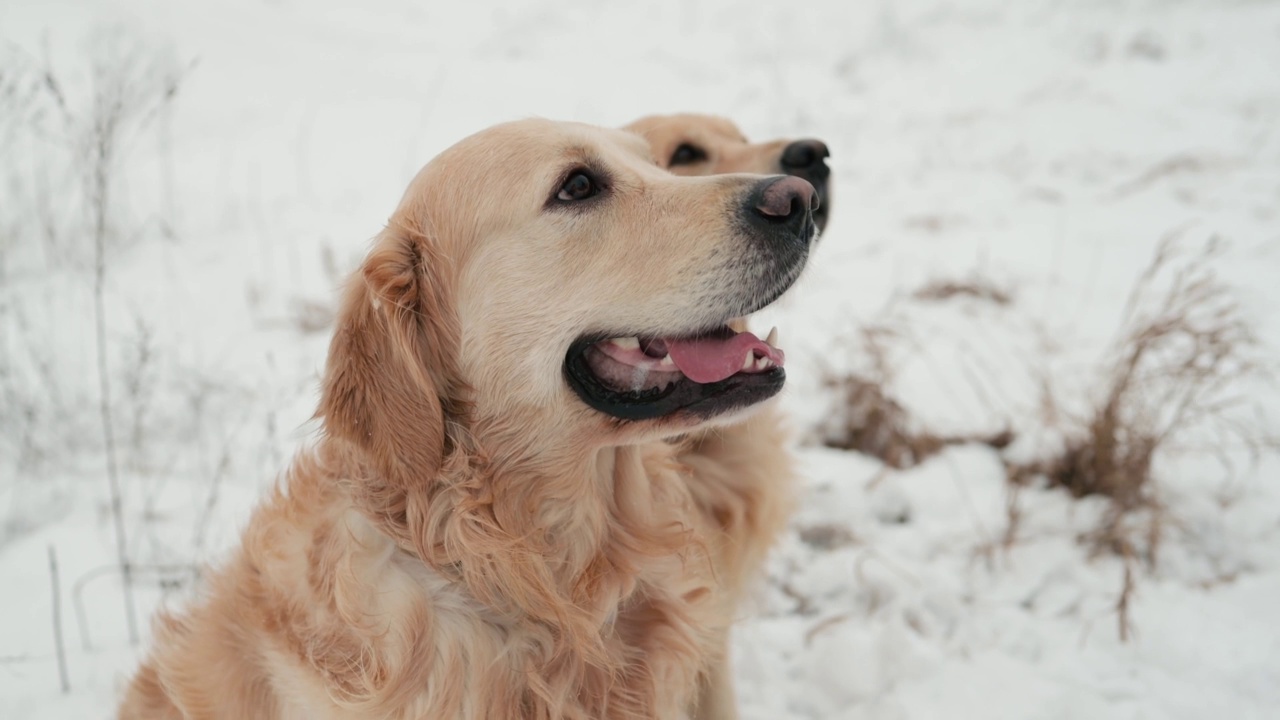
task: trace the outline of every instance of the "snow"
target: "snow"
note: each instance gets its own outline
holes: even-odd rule
[[[298,303],[327,303],[422,163],[464,135],[498,121],[536,114],[616,126],[652,112],[703,111],[730,116],[753,138],[816,136],[833,148],[834,216],[802,285],[760,321],[780,326],[791,380],[783,402],[808,440],[832,401],[820,371],[867,368],[858,328],[875,323],[898,332],[889,355],[891,389],[920,425],[948,433],[1013,428],[1023,435],[1011,452],[1036,453],[1052,434],[1039,418],[1040,381],[1048,375],[1064,405],[1077,410],[1089,400],[1130,290],[1164,236],[1193,249],[1215,236],[1230,244],[1216,265],[1269,349],[1280,341],[1280,4],[1239,1],[920,0],[791,4],[704,2],[593,3],[221,2],[10,0],[0,6],[0,69],[37,67],[47,56],[66,83],[71,111],[84,115],[93,47],[115,40],[184,73],[179,95],[133,136],[114,184],[120,241],[111,250],[107,302],[132,556],[146,567],[139,580],[140,617],[181,602],[191,563],[216,562],[232,545],[256,498],[308,438],[326,335],[298,329]],[[1251,463],[1239,446],[1184,448],[1157,463],[1168,524],[1157,566],[1138,570],[1129,610],[1133,636],[1122,642],[1116,608],[1125,566],[1079,540],[1100,520],[1104,503],[1035,487],[1018,492],[1019,532],[1006,544],[1010,497],[999,456],[987,446],[956,446],[909,470],[893,470],[868,457],[802,444],[802,504],[733,640],[743,718],[1270,718],[1280,704],[1280,461],[1268,454]],[[114,549],[97,424],[91,282],[65,133],[49,119],[35,132],[0,117],[0,227],[15,239],[0,236],[0,387],[0,432],[0,704],[7,719],[107,717],[141,650],[128,644],[116,575],[90,573],[111,563]],[[922,304],[910,294],[928,280],[988,276],[1015,297],[1009,307],[969,300]],[[53,652],[48,547],[58,551],[71,692],[61,695]],[[49,213],[62,245],[40,239],[38,188],[58,188]],[[1253,383],[1235,389],[1274,415],[1275,389]],[[1236,461],[1231,473],[1213,461],[1212,448]]]

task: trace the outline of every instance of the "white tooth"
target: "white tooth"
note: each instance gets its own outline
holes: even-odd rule
[[[774,348],[776,348],[778,341],[778,330],[775,325],[770,331],[764,342]]]
[[[673,367],[675,364],[671,357],[669,353],[659,361],[659,366],[664,367]]]
[[[768,359],[765,357],[760,357],[755,362],[755,369],[759,371],[759,370],[763,370],[768,367]]]
[[[613,338],[609,341],[618,347],[626,349],[639,349],[639,342],[637,337],[631,336],[633,337],[625,337]]]
[[[744,361],[742,366],[742,370],[750,370],[753,366],[754,354],[750,351],[745,354]]]

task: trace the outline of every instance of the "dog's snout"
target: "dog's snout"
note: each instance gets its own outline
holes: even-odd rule
[[[831,155],[825,143],[815,139],[805,139],[793,142],[785,147],[780,159],[782,167],[788,172],[792,173],[809,171],[810,172],[817,171],[825,168],[824,160]]]
[[[815,212],[815,217],[819,230],[824,229],[830,212],[830,187],[829,183],[831,171],[826,162],[831,153],[826,144],[816,139],[804,139],[789,143],[783,149],[778,159],[778,166],[783,173],[803,178],[812,184],[817,190],[818,197],[823,207]]]
[[[795,227],[798,232],[802,232],[811,220],[812,212],[818,208],[819,202],[818,195],[814,187],[807,181],[799,177],[787,175],[770,178],[763,181],[758,185],[751,199],[754,215],[770,225],[782,224]]]

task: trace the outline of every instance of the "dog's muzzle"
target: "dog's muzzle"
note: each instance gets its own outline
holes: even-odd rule
[[[803,139],[791,143],[785,147],[779,161],[782,171],[789,175],[804,179],[814,187],[817,193],[819,205],[814,212],[814,219],[820,232],[824,229],[830,210],[830,170],[825,161],[830,157],[830,151],[826,144],[817,139]]]

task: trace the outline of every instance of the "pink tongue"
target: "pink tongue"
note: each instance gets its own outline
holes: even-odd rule
[[[766,344],[748,331],[726,338],[668,339],[666,344],[672,360],[685,376],[697,383],[717,382],[743,370],[744,359],[749,351],[756,355],[769,357],[775,365],[783,365],[783,352]]]

